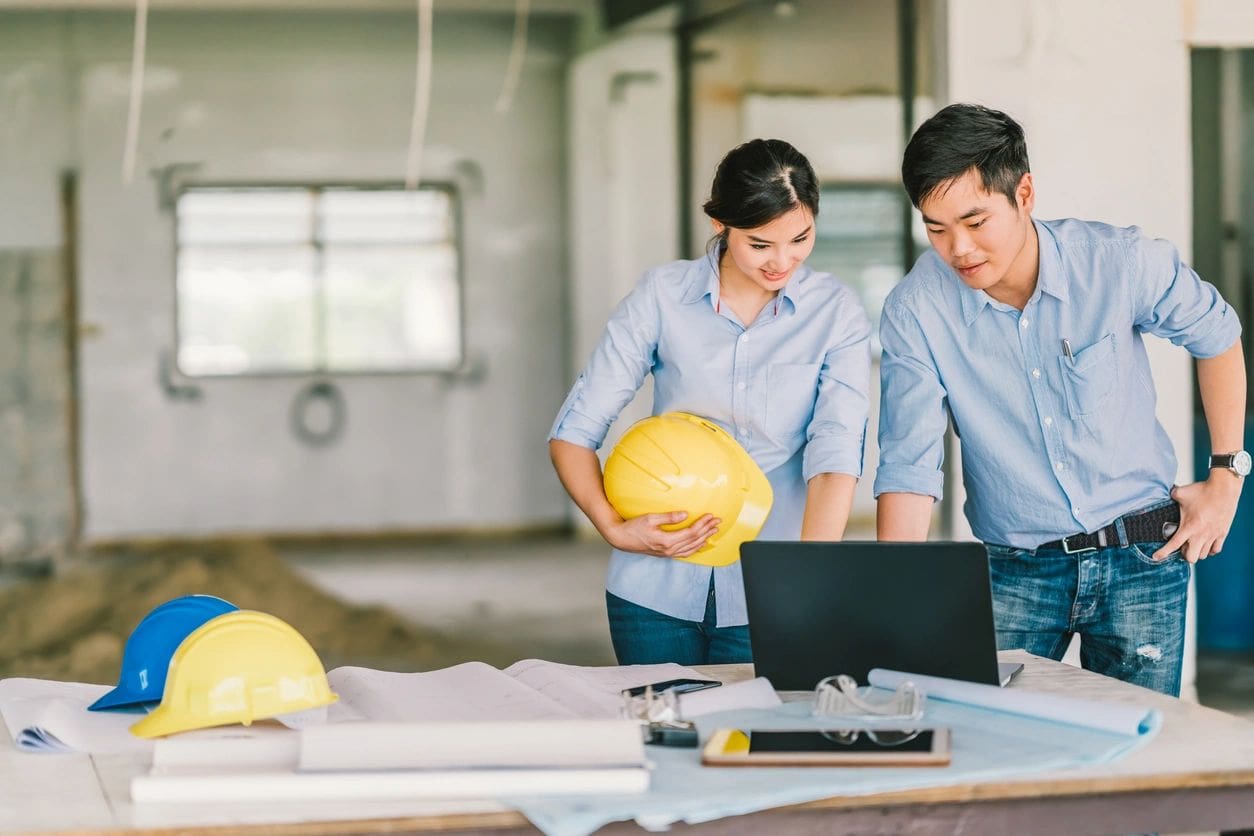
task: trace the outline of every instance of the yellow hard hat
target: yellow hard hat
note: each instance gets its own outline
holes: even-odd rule
[[[689,512],[684,522],[664,526],[668,531],[684,528],[708,512],[721,520],[718,530],[697,553],[682,560],[712,566],[728,565],[739,559],[739,544],[757,537],[771,509],[773,493],[766,476],[740,444],[721,427],[708,420],[687,413],[673,412],[643,419],[628,429],[609,456],[604,467],[605,492],[612,506],[623,518],[681,510]]]
[[[291,626],[274,616],[257,611],[239,610],[214,617],[186,636],[171,658],[161,705],[130,728],[136,736],[148,738],[199,728],[239,723],[249,725],[253,721],[325,706],[338,700],[330,690],[322,663],[309,643]]]

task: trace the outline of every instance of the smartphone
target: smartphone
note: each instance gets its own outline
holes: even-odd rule
[[[702,764],[724,766],[942,766],[951,763],[949,728],[928,728],[911,730],[887,729],[765,730],[717,729],[703,748]]]
[[[703,680],[687,678],[678,678],[624,689],[623,693],[631,697],[642,696],[650,687],[655,695],[668,690],[673,690],[676,694],[680,694],[720,686],[722,682],[714,680]]]

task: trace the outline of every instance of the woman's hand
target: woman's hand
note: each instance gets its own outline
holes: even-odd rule
[[[707,513],[685,528],[673,531],[664,530],[660,526],[681,523],[689,516],[685,511],[648,514],[625,520],[614,510],[605,495],[599,460],[593,450],[555,439],[550,442],[550,452],[559,477],[572,498],[610,545],[623,551],[670,558],[684,558],[695,554],[717,530],[720,520]]]
[[[705,514],[687,527],[672,531],[664,530],[661,526],[683,522],[689,516],[683,510],[674,512],[647,514],[609,524],[602,532],[603,537],[614,547],[623,551],[668,558],[685,558],[694,554],[705,545],[709,537],[717,532],[721,520],[709,514]]]

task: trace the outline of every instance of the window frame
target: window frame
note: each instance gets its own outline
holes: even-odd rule
[[[182,246],[179,236],[179,203],[186,193],[202,191],[255,191],[278,190],[320,192],[331,190],[374,191],[408,191],[400,181],[319,180],[283,181],[224,181],[181,181],[173,191],[170,200],[173,286],[173,365],[179,376],[193,380],[231,380],[335,378],[453,377],[462,373],[468,363],[467,346],[466,274],[462,199],[456,184],[448,180],[422,181],[417,189],[443,192],[449,200],[452,229],[451,241],[456,255],[455,279],[457,292],[458,342],[456,363],[449,366],[415,366],[387,369],[332,369],[316,364],[304,369],[283,370],[277,369],[206,373],[184,369],[180,359],[182,340],[180,324],[179,258]],[[325,298],[319,289],[318,315],[326,317]],[[313,276],[320,288],[325,277]],[[317,248],[325,243],[315,240],[310,243]]]
[[[818,184],[821,196],[826,191],[845,192],[869,192],[896,193],[903,205],[902,222],[905,228],[896,230],[897,242],[895,249],[900,259],[901,269],[898,284],[908,275],[919,255],[931,245],[927,243],[920,217],[911,204],[899,180],[873,179],[821,179]],[[872,341],[872,363],[879,364],[880,350],[877,337],[881,313],[877,311],[871,323],[875,337]],[[861,304],[866,307],[861,291],[849,277],[832,274],[856,293]],[[820,213],[824,210],[820,199]],[[907,245],[906,236],[912,240]],[[807,264],[815,266],[808,258]]]

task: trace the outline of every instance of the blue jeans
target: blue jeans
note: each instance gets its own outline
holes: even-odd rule
[[[1151,556],[1163,542],[1116,545],[1071,555],[1058,548],[1030,550],[987,544],[999,649],[1021,648],[1038,655],[1061,660],[1074,633],[1081,635],[1081,663],[1084,668],[1173,696],[1179,695],[1184,643],[1185,619],[1190,566],[1179,551],[1156,563]]]
[[[606,599],[611,639],[619,665],[640,664],[677,663],[685,666],[707,664],[744,663],[752,661],[748,625],[717,627],[714,587],[711,582],[703,621],[697,622],[673,617],[636,604],[607,592]]]

